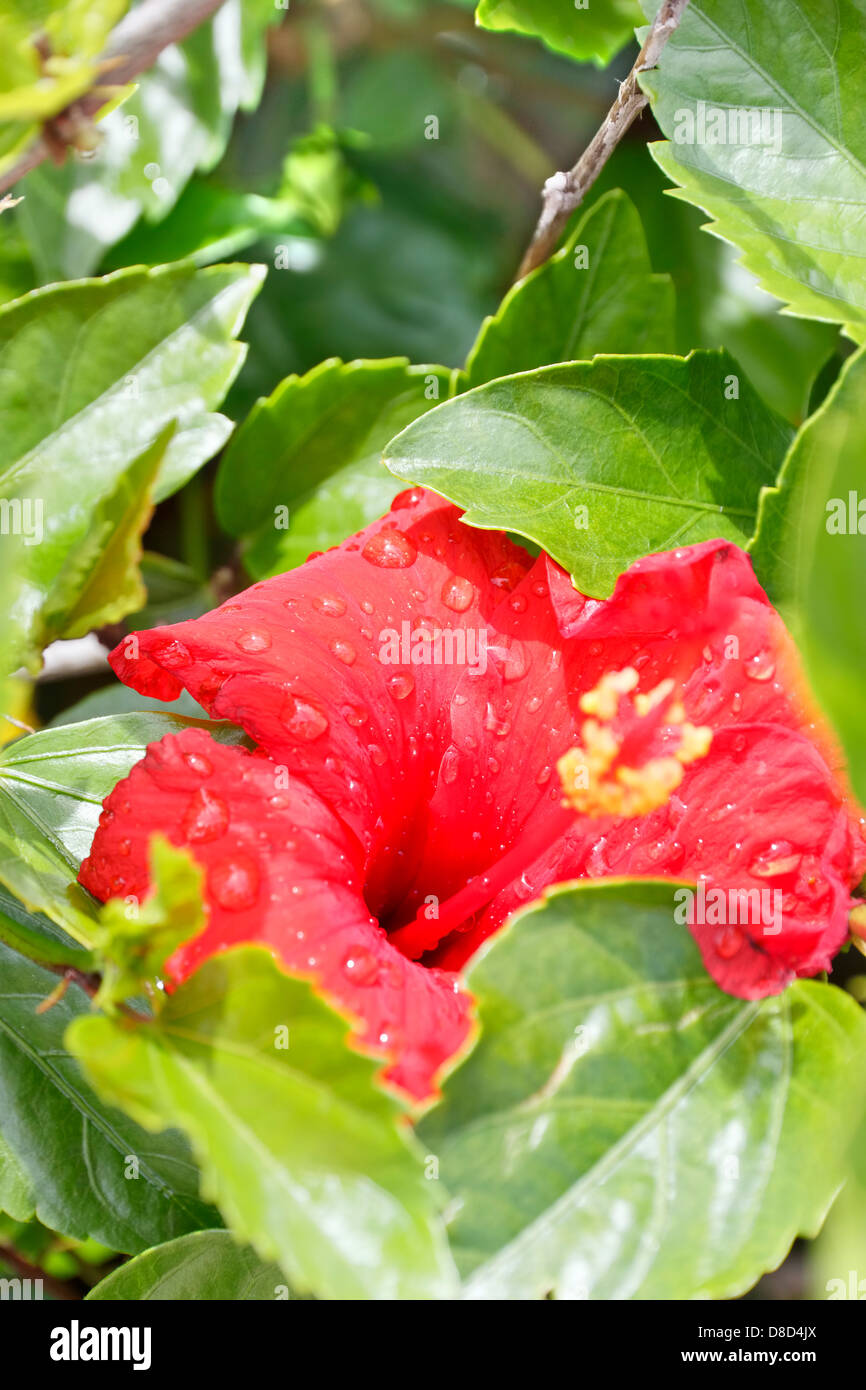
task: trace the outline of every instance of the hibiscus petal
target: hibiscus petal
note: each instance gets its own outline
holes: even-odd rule
[[[357,840],[308,786],[285,775],[268,757],[216,743],[202,730],[190,729],[156,742],[107,799],[89,858],[83,863],[79,880],[100,899],[116,896],[144,898],[150,886],[149,841],[158,830],[175,845],[187,847],[206,872],[207,928],[169,959],[169,978],[180,983],[209,955],[242,941],[258,941],[271,947],[289,971],[311,978],[334,1005],[358,1021],[360,1040],[389,1059],[385,1076],[418,1100],[432,1093],[435,1074],[466,1038],[470,1025],[468,996],[460,992],[454,976],[412,963],[391,945],[365,903],[362,856]]]

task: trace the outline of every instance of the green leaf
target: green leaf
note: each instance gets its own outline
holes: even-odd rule
[[[111,899],[101,908],[99,927],[94,934],[94,945],[103,979],[93,1002],[107,1012],[113,1012],[118,1004],[147,992],[155,1012],[163,1008],[165,995],[156,988],[166,961],[176,948],[203,929],[206,919],[202,896],[204,872],[186,850],[176,848],[160,834],[153,838],[150,849],[151,882],[153,887],[146,900],[132,911],[129,899]]]
[[[863,0],[744,0],[733,6],[726,0],[692,0],[654,70],[640,78],[668,142],[650,146],[659,166],[679,187],[675,193],[711,215],[710,229],[742,250],[742,264],[797,315],[842,323],[856,341],[866,338],[866,283],[862,271],[862,208],[866,195],[866,117],[860,97],[861,75],[866,63],[866,5]],[[645,0],[647,17],[657,10],[656,0]]]
[[[796,1235],[816,1233],[838,1186],[846,1139],[856,1121],[866,1047],[866,1019],[849,994],[829,985],[800,981],[778,997],[751,1003],[725,995],[710,981],[688,929],[675,925],[675,884],[621,881],[562,887],[514,919],[470,969],[467,982],[478,1003],[481,1029],[476,1049],[445,1083],[444,1100],[420,1125],[421,1142],[439,1159],[441,1177],[455,1203],[451,1241],[469,1299],[594,1298],[729,1298],[744,1291],[784,1257]]]
[[[554,363],[585,359],[599,353],[669,353],[674,347],[674,293],[669,277],[653,274],[639,215],[626,194],[618,190],[605,195],[580,220],[560,251],[508,292],[496,315],[486,321],[467,361],[468,386],[473,387],[500,377]]]
[[[100,122],[100,144],[87,162],[67,161],[60,169],[44,164],[27,175],[20,188],[27,198],[15,212],[43,281],[83,277],[96,272],[107,249],[124,237],[144,213],[149,223],[160,222],[174,207],[194,171],[211,169],[222,156],[238,109],[251,110],[260,98],[265,66],[265,29],[282,15],[271,0],[225,0],[211,20],[195,29],[182,43],[168,46],[139,78],[133,94]],[[156,251],[124,260],[126,265],[160,260]]]
[[[32,1218],[35,1210],[36,1194],[24,1169],[0,1133],[0,1212],[7,1213],[14,1221],[27,1222]]]
[[[251,1248],[238,1245],[229,1232],[218,1230],[191,1233],[138,1255],[102,1280],[88,1294],[87,1301],[114,1300],[143,1301],[260,1301],[291,1300],[298,1297],[289,1290],[279,1266],[260,1261]]]
[[[591,60],[602,68],[633,37],[635,28],[642,20],[641,8],[637,0],[590,0],[580,6],[572,4],[572,0],[481,0],[476,11],[477,23],[486,29],[498,31],[511,31],[539,38],[550,48],[578,60]]]
[[[866,449],[866,349],[862,349],[849,360],[823,404],[798,432],[775,486],[761,497],[757,533],[751,548],[756,572],[773,600],[782,607],[794,631],[812,687],[842,739],[857,796],[866,803],[866,741],[863,718],[863,674],[866,669],[866,610],[860,600],[866,589],[866,495],[862,495]]]
[[[120,1111],[107,1108],[96,1096],[63,1044],[63,1034],[73,1019],[89,1017],[90,1000],[74,986],[46,1012],[38,1014],[35,1007],[55,989],[57,977],[0,944],[0,1121],[4,1140],[36,1192],[36,1212],[42,1223],[74,1239],[94,1238],[117,1250],[134,1253],[194,1229],[215,1225],[213,1211],[198,1198],[198,1176],[185,1141],[175,1130],[153,1138]]]
[[[98,503],[85,536],[65,557],[42,605],[37,645],[43,648],[55,639],[80,637],[103,625],[117,622],[142,605],[147,597],[139,567],[142,551],[142,536],[153,511],[151,495],[167,447],[176,427],[172,421],[122,475],[113,491]]]
[[[608,597],[619,574],[639,556],[721,536],[743,545],[751,537],[760,488],[775,480],[791,430],[765,406],[725,352],[697,352],[684,359],[669,357],[597,357],[593,362],[561,365],[500,379],[446,403],[409,427],[386,447],[385,462],[399,477],[429,486],[466,509],[467,523],[511,530],[542,546],[571,572],[583,593]],[[729,399],[735,381],[738,397]]]
[[[259,401],[233,438],[221,462],[215,497],[218,518],[230,534],[247,537],[246,563],[255,577],[278,572],[305,559],[311,547],[296,540],[327,516],[329,504],[337,503],[324,535],[318,535],[315,548],[323,549],[332,534],[336,543],[386,510],[399,487],[380,463],[382,449],[395,432],[427,410],[449,392],[450,372],[436,366],[410,366],[405,358],[347,363],[331,358],[302,377],[289,376],[270,397]],[[359,523],[344,530],[354,504]],[[329,485],[326,495],[319,492],[324,483]]]
[[[202,1169],[202,1192],[216,1202],[237,1238],[251,1243],[263,1259],[276,1259],[296,1289],[331,1298],[437,1298],[453,1294],[452,1268],[430,1188],[399,1114],[399,1106],[374,1082],[375,1064],[346,1046],[346,1024],[315,997],[307,983],[284,975],[264,948],[244,947],[211,959],[170,997],[157,1023],[136,1025],[95,1016],[77,1021],[66,1039],[101,1093],[155,1131],[174,1123],[187,1132]]]
[[[105,797],[143,756],[148,744],[190,726],[201,727],[223,742],[240,742],[244,736],[232,725],[157,713],[141,713],[106,717],[44,730],[17,740],[0,751],[0,880],[29,907],[39,910],[79,940],[90,943],[96,922],[96,904],[75,881],[82,858],[88,853]]]
[[[94,281],[82,281],[36,291],[0,310],[0,346],[4,361],[0,397],[4,426],[0,441],[0,495],[11,519],[3,531],[5,560],[18,578],[13,620],[32,647],[42,605],[73,549],[85,542],[96,510],[116,493],[123,474],[173,419],[178,427],[167,447],[154,492],[157,501],[175,491],[226,441],[230,422],[214,412],[241,366],[245,347],[234,340],[264,272],[257,266],[227,266],[198,270],[183,264],[149,271],[134,268]]]

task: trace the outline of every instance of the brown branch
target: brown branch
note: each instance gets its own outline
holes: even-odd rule
[[[553,251],[571,215],[580,204],[616,147],[637,116],[649,102],[639,85],[638,75],[655,67],[663,48],[679,24],[689,0],[664,0],[632,69],[620,87],[619,94],[600,128],[581,157],[571,170],[554,174],[544,185],[542,210],[531,241],[515,279],[521,279],[547,259]]]
[[[216,11],[225,0],[142,0],[141,4],[126,14],[113,31],[99,60],[100,70],[93,88],[47,124],[43,133],[12,168],[0,176],[0,194],[48,157],[58,159],[65,154],[64,134],[75,130],[97,113],[106,102],[105,82],[121,87],[152,66],[164,48],[183,39]]]

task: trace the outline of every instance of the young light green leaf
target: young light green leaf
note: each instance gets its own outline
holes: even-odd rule
[[[188,1231],[216,1225],[214,1211],[198,1198],[198,1175],[184,1140],[175,1130],[152,1137],[121,1112],[106,1107],[82,1077],[79,1066],[65,1048],[62,1035],[72,1020],[90,1015],[90,1000],[74,986],[45,1013],[35,1009],[56,987],[58,978],[0,944],[0,1123],[5,1141],[36,1192],[36,1215],[49,1227],[75,1239],[95,1238],[120,1251],[135,1253]]]
[[[36,291],[0,309],[0,347],[4,359],[0,403],[5,425],[0,441],[0,501],[2,505],[4,562],[18,579],[11,619],[32,649],[42,605],[72,551],[87,538],[95,510],[115,493],[122,475],[172,420],[178,426],[166,449],[153,494],[157,501],[173,492],[211,456],[227,437],[230,422],[214,412],[240,367],[245,349],[234,339],[264,273],[259,266],[226,266],[199,270],[183,264],[151,270],[131,269],[98,280],[71,283]]]
[[[276,1264],[261,1262],[250,1247],[238,1245],[228,1231],[216,1230],[194,1232],[144,1252],[115,1270],[97,1284],[87,1296],[87,1301],[115,1300],[134,1301],[286,1301],[298,1298],[287,1286],[284,1275]]]
[[[28,906],[42,912],[81,942],[91,943],[97,918],[96,903],[75,881],[80,864],[88,852],[105,798],[117,783],[144,754],[148,744],[191,725],[204,728],[223,742],[240,742],[244,735],[232,725],[157,713],[110,716],[41,731],[22,738],[0,750],[0,881]]]
[[[721,536],[744,545],[752,533],[760,488],[774,481],[792,431],[765,406],[725,352],[695,352],[685,359],[670,357],[598,357],[592,362],[561,365],[500,379],[447,402],[407,428],[385,448],[385,463],[399,477],[429,486],[466,509],[467,523],[511,530],[542,546],[570,571],[582,592],[603,598],[612,592],[617,576],[639,556]]]
[[[669,276],[653,274],[642,226],[637,211],[625,193],[615,189],[604,196],[580,220],[559,252],[508,292],[496,315],[487,319],[466,363],[467,385],[473,387],[498,378],[550,364],[588,358],[599,353],[668,353],[674,346],[674,292]]]
[[[330,533],[336,543],[346,537],[346,522],[357,516],[348,533],[385,512],[399,487],[380,464],[381,451],[393,434],[448,395],[451,373],[440,366],[410,366],[405,358],[347,363],[331,358],[302,377],[289,376],[269,398],[260,400],[233,438],[221,463],[216,487],[216,508],[221,523],[231,534],[248,537],[247,565],[257,578],[305,560],[309,547],[300,556],[295,535],[306,533],[327,507],[319,490],[326,484],[340,507],[314,548],[323,549]]]
[[[580,5],[561,0],[481,0],[476,11],[477,22],[485,29],[500,31],[511,31],[539,38],[550,48],[578,60],[590,60],[602,67],[633,37],[635,26],[641,22],[642,16],[638,0],[595,0]]]
[[[215,1201],[238,1239],[249,1242],[263,1259],[276,1259],[295,1288],[329,1298],[443,1298],[454,1293],[452,1266],[428,1181],[399,1114],[399,1106],[374,1081],[376,1065],[347,1046],[346,1023],[315,997],[308,983],[283,975],[267,951],[249,945],[212,958],[170,997],[157,1022],[137,1025],[94,1016],[76,1021],[66,1039],[100,1093],[153,1131],[178,1124],[188,1136],[202,1169],[202,1193]]]
[[[781,1261],[797,1234],[815,1235],[838,1188],[847,1137],[857,1120],[866,1056],[866,1018],[849,994],[828,985],[806,980],[763,1002],[746,1002],[722,993],[708,976],[686,927],[675,924],[675,884],[613,881],[561,887],[514,919],[470,969],[467,981],[479,1005],[481,1030],[475,1049],[445,1083],[444,1100],[420,1125],[421,1142],[439,1159],[440,1177],[453,1198],[452,1244],[469,1299],[532,1299],[731,1298]]]
[[[147,992],[157,1012],[164,1004],[165,996],[155,986],[164,971],[165,961],[180,944],[197,934],[205,925],[205,910],[202,898],[204,872],[186,850],[176,848],[162,836],[154,836],[150,850],[152,891],[142,904],[131,904],[128,899],[111,899],[101,908],[99,926],[94,933],[94,949],[102,979],[95,998],[95,1005],[113,1013],[119,1003]]]
[[[662,170],[679,186],[674,193],[711,214],[710,229],[742,250],[742,264],[797,315],[843,323],[856,342],[866,339],[866,282],[862,270],[862,209],[866,196],[866,116],[860,96],[861,75],[866,65],[866,2],[860,0],[758,0],[690,0],[679,27],[662,52],[657,68],[640,77],[667,141],[650,147]],[[658,0],[644,0],[648,19],[656,12]]]
[[[847,754],[851,776],[860,801],[866,802],[866,738],[863,723],[863,674],[866,669],[866,611],[860,599],[866,590],[866,494],[863,490],[866,449],[866,349],[862,349],[849,360],[823,404],[798,432],[775,486],[762,494],[756,535],[751,547],[756,572],[773,600],[782,607],[794,631],[813,688],[841,738]]]

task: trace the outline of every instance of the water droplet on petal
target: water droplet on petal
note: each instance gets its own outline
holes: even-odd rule
[[[527,600],[523,594],[514,594],[509,600],[509,605],[514,612],[521,613],[525,611],[527,607]]]
[[[190,770],[203,777],[211,776],[214,768],[208,758],[203,755],[195,753],[185,753],[182,758]]]
[[[399,701],[407,698],[414,691],[415,683],[413,676],[407,672],[399,672],[389,677],[387,684],[388,688],[393,698]]]
[[[509,592],[514,589],[523,578],[526,570],[517,562],[507,562],[494,571],[489,580],[493,586]]]
[[[473,584],[464,577],[455,575],[450,577],[444,582],[441,592],[441,599],[443,603],[449,610],[459,613],[466,611],[471,605],[475,596],[475,589]]]
[[[347,979],[358,985],[367,986],[374,984],[379,977],[379,962],[375,956],[363,946],[359,946],[348,953],[343,962],[342,969]]]
[[[174,669],[188,664],[191,660],[189,651],[183,643],[175,640],[169,640],[154,645],[152,649],[153,658],[160,665],[168,669]]]
[[[316,595],[312,600],[312,606],[317,612],[330,617],[340,617],[345,614],[347,605],[343,599],[335,596],[327,595]]]
[[[264,628],[247,630],[236,637],[235,644],[239,649],[247,653],[256,653],[267,650],[272,646],[272,639],[270,633]]]
[[[208,882],[210,890],[219,905],[229,911],[240,911],[253,907],[257,901],[259,890],[259,873],[255,862],[243,855],[237,855],[216,865],[210,870]]]
[[[775,663],[768,652],[761,651],[745,663],[745,672],[747,677],[755,681],[764,682],[771,680],[775,672]]]
[[[306,700],[290,695],[283,706],[282,719],[287,731],[295,737],[306,742],[311,742],[326,732],[329,726],[329,721],[325,713]]]
[[[192,843],[208,842],[220,838],[228,828],[229,820],[229,812],[226,803],[219,797],[201,786],[190,799],[182,820],[182,829],[186,840]]]
[[[415,508],[423,499],[424,495],[424,489],[420,487],[412,487],[399,493],[392,502],[391,507],[392,511]]]
[[[329,650],[343,663],[347,665],[352,665],[356,661],[357,655],[356,651],[350,642],[342,639],[335,639],[329,643]]]
[[[716,949],[719,956],[726,960],[733,958],[741,949],[745,940],[744,934],[735,927],[731,926],[722,931],[716,941]]]
[[[393,528],[383,528],[366,542],[361,552],[362,557],[370,563],[380,568],[407,568],[413,564],[417,557],[417,548],[411,540],[401,532]]]
[[[375,744],[370,744],[367,750],[374,764],[380,766],[384,765],[387,760],[387,755],[381,747]]]
[[[361,726],[368,721],[369,715],[368,711],[359,706],[349,705],[345,705],[342,710],[343,715],[347,722],[350,726],[356,728]]]

